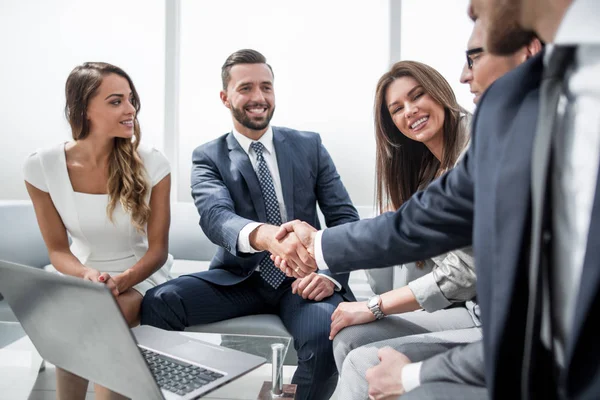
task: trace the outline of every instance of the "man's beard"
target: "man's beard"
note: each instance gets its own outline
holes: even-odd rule
[[[268,126],[273,115],[275,107],[270,108],[267,104],[267,110],[266,119],[263,121],[254,121],[245,113],[244,109],[239,109],[232,106],[231,108],[233,117],[236,120],[245,127],[249,129],[256,130],[260,130],[264,129]]]
[[[524,46],[528,45],[533,38],[534,32],[522,28],[519,22],[520,10],[521,5],[519,1],[511,0],[505,1],[489,8],[488,16],[486,38],[486,50],[493,54],[503,56],[511,55]]]

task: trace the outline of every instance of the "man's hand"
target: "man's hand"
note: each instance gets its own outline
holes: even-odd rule
[[[316,301],[320,301],[330,296],[334,293],[335,285],[331,280],[324,276],[316,273],[312,273],[304,278],[297,278],[292,284],[292,293],[300,295],[302,298]]]
[[[333,340],[337,333],[346,327],[349,326],[368,323],[376,320],[375,315],[371,312],[367,306],[367,301],[361,302],[343,302],[338,305],[331,318],[332,319],[331,328],[329,339]]]
[[[378,351],[378,355],[380,362],[378,365],[370,368],[366,371],[366,378],[369,385],[369,399],[378,400],[382,400],[395,399],[405,393],[401,379],[403,367],[411,363],[410,359],[403,354],[389,347],[384,347]]]
[[[307,223],[298,220],[294,220],[280,226],[279,230],[276,234],[275,238],[281,240],[290,234],[294,233],[314,261],[314,240],[317,230]],[[299,263],[294,264],[287,258],[273,252],[272,259],[277,267],[281,269],[287,276],[304,278],[311,273],[317,271],[316,263],[300,265]]]
[[[300,271],[304,269],[309,269],[316,270],[316,264],[314,259],[307,251],[305,247],[294,232],[292,232],[281,237],[278,234],[280,227],[264,224],[253,230],[249,237],[251,246],[258,250],[265,250],[270,252],[272,260],[277,256],[282,260],[286,260],[285,268],[290,269],[290,275],[294,273],[292,271]]]

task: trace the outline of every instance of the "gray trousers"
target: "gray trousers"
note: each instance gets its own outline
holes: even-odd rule
[[[436,382],[425,384],[403,395],[398,399],[405,400],[428,400],[432,399],[441,400],[485,400],[489,398],[488,393],[485,387],[478,387],[469,385],[450,382]]]
[[[481,329],[476,326],[468,310],[463,307],[456,307],[429,313],[422,311],[417,311],[389,316],[381,320],[367,324],[348,327],[340,331],[336,336],[333,343],[334,355],[340,376],[338,387],[340,399],[358,399],[363,400],[368,398],[368,387],[365,377],[366,370],[379,363],[377,353],[380,348],[388,346],[404,353],[413,361],[421,361],[434,355],[445,351],[459,344],[470,343],[482,339]]]

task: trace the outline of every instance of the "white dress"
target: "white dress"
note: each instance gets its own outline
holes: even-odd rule
[[[25,180],[40,190],[48,192],[67,230],[72,242],[70,247],[71,251],[84,265],[115,276],[131,267],[142,258],[148,249],[147,235],[137,231],[131,222],[130,217],[123,209],[119,202],[115,208],[112,223],[106,212],[109,198],[108,194],[87,194],[74,191],[68,174],[65,151],[65,142],[60,145],[38,151],[30,155],[26,160],[23,171]],[[142,160],[152,187],[170,173],[169,161],[157,150],[139,146],[138,152]],[[168,280],[173,258],[169,255],[166,264],[144,281],[132,287],[143,295],[147,290]],[[146,202],[150,199],[149,193]]]

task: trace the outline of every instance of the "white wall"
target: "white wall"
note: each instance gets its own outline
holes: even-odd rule
[[[190,188],[191,154],[194,148],[231,130],[232,124],[229,111],[222,104],[218,96],[221,88],[220,67],[230,53],[242,48],[253,48],[264,54],[274,69],[275,81],[276,110],[271,124],[320,133],[356,206],[372,205],[374,194],[374,174],[375,152],[372,108],[376,81],[388,68],[389,52],[388,36],[389,24],[388,0],[306,0],[295,2],[275,0],[210,2],[182,0],[181,41],[180,136],[180,167],[179,201],[191,201]]]
[[[401,20],[401,59],[406,60],[413,60],[425,63],[436,69],[448,80],[456,95],[459,103],[469,111],[473,111],[474,106],[472,101],[473,97],[469,90],[468,86],[460,83],[459,78],[466,59],[465,52],[473,24],[467,15],[468,0],[390,0],[394,1],[402,1]]]
[[[21,167],[26,157],[37,148],[53,145],[70,139],[70,131],[64,117],[64,85],[69,72],[77,65],[87,61],[105,61],[123,68],[132,78],[140,95],[142,107],[140,115],[143,143],[162,148],[162,136],[164,121],[164,0],[114,0],[92,1],[70,0],[0,0],[0,89],[0,200],[28,199],[23,182]]]
[[[277,105],[273,124],[320,132],[355,203],[359,208],[373,205],[375,149],[372,106],[376,82],[389,66],[389,5],[401,1],[401,25],[401,58],[420,60],[438,69],[452,85],[461,104],[472,110],[472,98],[467,87],[458,82],[467,41],[472,25],[466,16],[467,0],[307,0],[300,2],[273,0],[210,2],[195,0],[181,0],[181,76],[179,161],[179,183],[175,190],[180,201],[190,201],[189,176],[192,149],[226,132],[231,128],[230,114],[219,101],[220,65],[231,52],[244,47],[253,47],[264,53],[275,70]],[[144,143],[163,149],[170,135],[164,135],[165,9],[165,0],[90,1],[72,0],[0,0],[0,89],[0,200],[27,199],[20,170],[25,157],[37,148],[69,140],[70,133],[63,115],[65,79],[74,66],[89,60],[107,61],[124,68],[132,77],[141,96],[142,110],[140,117]]]

